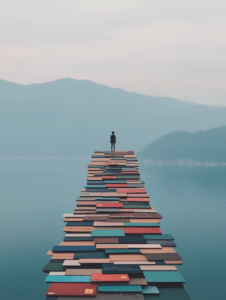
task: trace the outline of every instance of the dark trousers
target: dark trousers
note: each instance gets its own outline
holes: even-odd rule
[[[111,151],[115,151],[115,143],[111,143]]]

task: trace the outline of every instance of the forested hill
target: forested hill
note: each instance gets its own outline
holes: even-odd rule
[[[147,96],[101,85],[85,80],[77,80],[66,78],[50,82],[37,84],[23,85],[0,80],[0,156],[80,156],[89,156],[95,149],[110,149],[109,139],[111,132],[115,131],[117,138],[116,150],[129,149],[139,151],[145,147],[148,142],[152,142],[163,135],[175,130],[181,130],[193,132],[225,125],[226,115],[226,107],[217,107],[184,103],[172,98]]]
[[[191,133],[183,131],[174,131],[161,137],[147,146],[141,151],[137,154],[141,158],[145,158],[157,160],[188,160],[206,162],[226,162],[226,125],[221,127],[215,128],[204,131],[199,131],[195,133]]]

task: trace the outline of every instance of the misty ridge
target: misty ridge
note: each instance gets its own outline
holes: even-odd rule
[[[183,140],[192,154],[191,139],[193,132],[226,125],[226,107],[201,105],[196,105],[171,98],[147,96],[101,85],[85,80],[77,80],[66,78],[50,82],[38,84],[23,85],[0,80],[0,133],[1,137],[0,148],[0,157],[10,156],[19,157],[88,157],[95,150],[110,150],[109,138],[111,131],[115,131],[117,137],[116,150],[129,150],[140,151],[141,157],[145,153],[147,159],[178,159],[180,154],[178,140]],[[201,141],[201,133],[196,133],[197,139],[196,143],[199,149],[194,158],[203,161],[226,162],[225,157],[220,151],[216,152],[216,147],[224,147],[225,141],[222,137],[222,144],[218,146],[211,135],[213,145],[208,145],[209,151]],[[151,151],[154,157],[149,156],[147,148],[143,148],[152,142]],[[161,137],[173,131],[187,131],[192,133],[172,133],[167,137]],[[206,157],[203,149],[208,150],[208,154]],[[168,153],[169,158],[163,153]],[[218,158],[213,154],[218,153]]]
[[[175,131],[165,135],[151,143],[138,153],[138,157],[146,164],[155,165],[167,165],[172,166],[176,165],[185,166],[226,166],[226,126],[223,126],[211,129],[204,131],[199,131],[195,133],[191,133],[182,131]]]

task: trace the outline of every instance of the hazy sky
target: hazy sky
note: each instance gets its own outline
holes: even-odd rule
[[[0,78],[15,82],[24,84],[49,81],[65,77],[71,77],[77,79],[85,79],[113,87],[119,87],[126,90],[150,95],[167,96],[214,105],[226,105],[226,0],[160,0],[156,1],[150,0],[42,0],[35,1],[27,0],[0,0]]]

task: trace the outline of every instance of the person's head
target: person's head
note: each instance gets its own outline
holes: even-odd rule
[[[112,134],[114,134],[114,131],[112,131]]]

